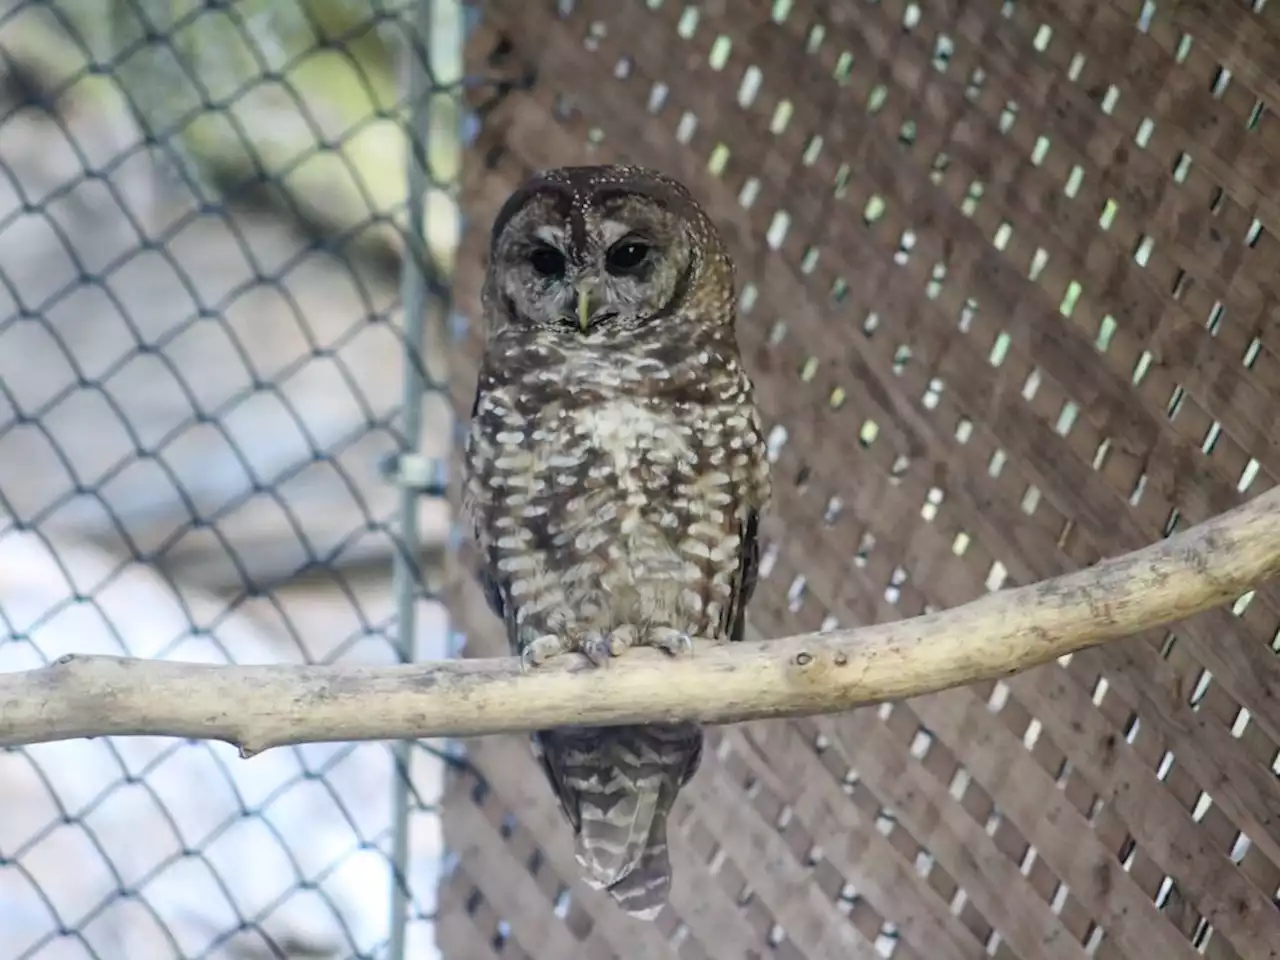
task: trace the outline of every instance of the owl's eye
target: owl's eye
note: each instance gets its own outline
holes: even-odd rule
[[[648,244],[635,240],[626,240],[616,245],[609,251],[607,259],[607,266],[610,272],[616,274],[630,272],[642,264],[648,256],[652,248]]]
[[[530,255],[530,263],[538,274],[548,277],[555,277],[562,276],[565,271],[565,256],[553,247],[543,245],[535,248]]]

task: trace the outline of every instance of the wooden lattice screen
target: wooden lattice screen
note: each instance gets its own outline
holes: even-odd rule
[[[1269,0],[861,0],[679,3],[674,0],[490,0],[470,41],[470,73],[532,80],[488,101],[466,167],[467,241],[460,271],[460,308],[474,318],[489,221],[506,194],[534,167],[624,159],[661,167],[686,181],[722,225],[741,270],[741,337],[773,434],[777,490],[752,624],[766,637],[899,618],[968,600],[988,589],[1048,577],[1136,547],[1231,507],[1280,478],[1280,327],[1275,320],[1280,273],[1280,2]],[[445,831],[459,859],[442,892],[441,942],[450,960],[469,958],[1099,958],[1280,958],[1280,591],[1268,587],[1224,610],[1009,679],[835,717],[721,728],[676,817],[674,902],[654,924],[634,923],[578,881],[568,833],[522,736],[477,740],[449,792]],[[501,653],[496,624],[467,585],[457,608],[474,656]],[[454,356],[456,402],[467,414],[481,329],[472,323]]]

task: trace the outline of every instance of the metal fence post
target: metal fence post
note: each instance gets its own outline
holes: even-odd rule
[[[425,458],[421,450],[422,408],[428,392],[439,392],[444,386],[440,378],[427,374],[425,350],[429,311],[438,323],[448,312],[447,284],[436,283],[425,239],[427,192],[434,182],[428,151],[433,106],[443,91],[430,62],[437,6],[433,0],[419,0],[404,24],[408,100],[407,203],[401,288],[404,345],[402,417],[403,445],[394,473],[400,488],[398,512],[399,542],[394,564],[394,589],[396,598],[398,653],[404,663],[416,659],[416,596],[423,577],[419,564],[418,507],[422,494],[442,491],[443,465]],[[405,741],[395,744],[394,783],[393,863],[394,875],[389,958],[404,960],[410,900],[406,870],[410,854],[413,742]]]

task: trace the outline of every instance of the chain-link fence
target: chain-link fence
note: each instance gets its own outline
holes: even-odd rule
[[[3,0],[0,4],[0,671],[33,668],[71,651],[220,662],[379,662],[448,655],[448,620],[427,585],[449,532],[449,515],[425,468],[450,442],[437,349],[458,225],[453,191],[459,160],[462,10],[457,0]],[[225,744],[111,737],[0,751],[0,957],[5,960],[398,956],[437,956],[432,919],[442,847],[436,805],[447,751],[425,745],[345,744],[276,749],[245,761]]]

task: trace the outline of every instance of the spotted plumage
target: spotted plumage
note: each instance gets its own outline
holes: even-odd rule
[[[488,334],[466,445],[465,501],[481,559],[479,579],[526,670],[565,651],[581,651],[598,665],[638,644],[684,655],[694,639],[740,641],[758,564],[757,522],[771,492],[763,432],[736,342],[734,271],[715,226],[682,185],[665,175],[635,167],[570,167],[537,175],[514,192],[494,220],[483,300]],[[535,750],[573,828],[585,877],[636,916],[654,917],[671,886],[665,822],[677,793],[698,768],[703,743],[699,726],[684,723],[604,728],[564,727],[534,734]]]

